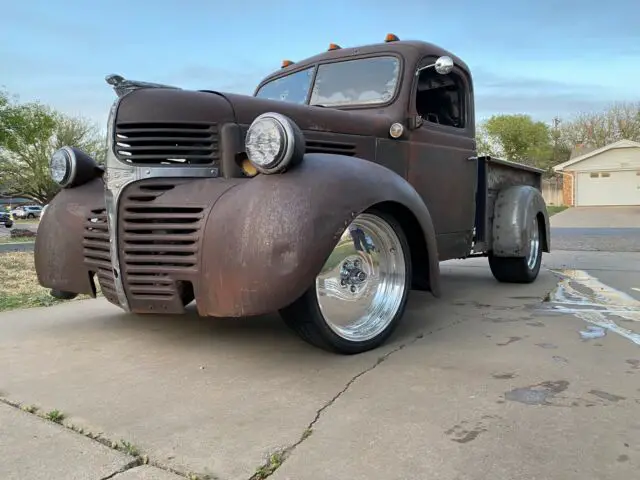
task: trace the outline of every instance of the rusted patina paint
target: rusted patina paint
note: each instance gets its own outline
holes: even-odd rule
[[[362,160],[322,154],[309,154],[298,168],[281,176],[260,176],[225,193],[211,211],[206,228],[207,248],[202,254],[202,275],[199,283],[198,308],[202,315],[229,316],[253,315],[276,310],[288,305],[309,288],[344,230],[353,218],[369,207],[384,202],[386,208],[402,208],[414,215],[419,232],[408,233],[421,236],[426,248],[416,265],[417,272],[428,272],[428,281],[434,294],[439,295],[439,267],[433,227],[429,213],[419,196],[402,178],[385,168]]]

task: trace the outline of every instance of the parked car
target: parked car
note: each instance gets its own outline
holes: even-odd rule
[[[109,112],[106,168],[72,145],[53,153],[49,173],[63,189],[51,200],[52,209],[41,221],[35,246],[35,264],[40,284],[57,296],[96,295],[95,278],[108,302],[137,314],[182,313],[194,299],[199,315],[217,317],[242,317],[279,312],[286,324],[310,344],[347,355],[373,349],[387,340],[402,319],[411,288],[441,296],[440,262],[453,259],[484,256],[496,281],[528,284],[538,277],[543,252],[550,250],[549,223],[541,188],[543,171],[506,160],[477,155],[475,135],[474,90],[470,69],[461,59],[431,43],[401,40],[390,34],[383,43],[344,49],[332,44],[328,50],[296,63],[288,61],[259,84],[253,96],[211,91],[194,91],[110,75],[106,79],[118,96]]]
[[[12,213],[13,213],[14,217],[21,219],[31,219],[40,218],[42,211],[42,207],[35,205],[27,205],[29,206],[24,206],[14,209]]]
[[[11,216],[10,212],[4,211],[0,211],[0,225],[4,225],[4,227],[8,228],[12,227],[14,223],[11,217]]]

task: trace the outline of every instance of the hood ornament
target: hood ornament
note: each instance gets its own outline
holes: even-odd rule
[[[157,83],[133,80],[128,80],[121,76],[116,74],[110,74],[105,77],[105,81],[112,86],[119,98],[126,94],[135,90],[145,88],[163,88],[180,90],[179,87]]]

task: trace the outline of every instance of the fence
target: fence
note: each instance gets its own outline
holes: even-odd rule
[[[555,205],[555,206],[564,204],[563,197],[563,193],[562,178],[554,177],[556,178],[542,178],[542,194],[545,201],[547,205]]]

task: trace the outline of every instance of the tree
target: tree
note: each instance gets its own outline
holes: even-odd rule
[[[497,156],[544,169],[549,169],[557,160],[566,158],[566,150],[554,151],[554,146],[552,132],[548,125],[540,121],[534,121],[529,115],[495,115],[479,126],[477,143],[479,153]]]
[[[28,197],[42,204],[48,203],[59,190],[59,186],[50,178],[48,167],[50,156],[59,148],[66,145],[71,145],[81,149],[91,155],[99,162],[103,162],[106,151],[104,139],[100,135],[97,128],[84,119],[65,115],[37,102],[22,103],[13,102],[6,93],[0,96],[0,182],[5,194]]]
[[[582,113],[576,116],[573,120],[566,122],[561,130],[562,142],[570,148],[580,145],[593,148],[600,148],[617,141],[625,139],[640,142],[640,102],[623,102],[614,104],[602,111],[596,112]]]

